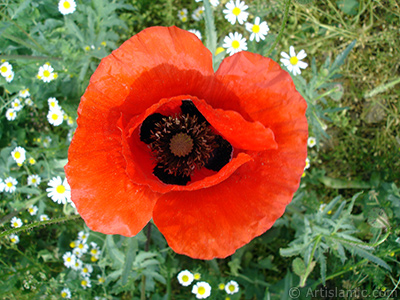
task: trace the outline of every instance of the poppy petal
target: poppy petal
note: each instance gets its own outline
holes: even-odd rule
[[[247,52],[241,52],[224,60],[216,73],[218,79],[233,91],[240,102],[241,114],[258,121],[273,131],[278,148],[252,153],[253,160],[239,168],[226,180],[215,186],[191,192],[172,192],[161,196],[154,207],[153,220],[163,234],[174,251],[188,255],[194,258],[209,259],[216,257],[222,258],[232,254],[235,250],[270,228],[283,213],[286,205],[290,202],[299,185],[301,175],[304,169],[307,152],[307,121],[305,115],[306,103],[297,91],[290,77],[278,64],[267,58]]]
[[[113,101],[99,92],[91,84],[83,97],[79,112],[78,124],[79,128],[74,135],[69,151],[69,161],[65,169],[68,181],[71,187],[71,197],[76,206],[79,213],[91,229],[110,234],[119,234],[130,236],[137,234],[147,223],[152,218],[152,209],[159,195],[144,187],[133,184],[125,172],[126,162],[121,153],[121,133],[116,126],[112,126],[106,121],[110,118],[113,124],[113,116],[106,113],[100,104]],[[88,104],[95,98],[99,103],[97,112],[88,112],[96,107]]]

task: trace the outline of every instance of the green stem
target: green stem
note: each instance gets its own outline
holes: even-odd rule
[[[0,238],[7,236],[11,234],[15,234],[19,232],[24,231],[40,226],[45,225],[58,223],[72,220],[80,218],[80,215],[74,215],[70,216],[62,217],[58,218],[44,221],[40,221],[25,225],[21,227],[8,230],[4,231],[0,233]]]
[[[268,50],[265,56],[267,56],[268,57],[279,42],[281,39],[283,35],[284,29],[285,29],[288,17],[291,0],[288,0],[286,3],[285,7],[284,16],[279,33],[273,44]]]
[[[310,268],[311,268],[311,264],[313,260],[315,252],[322,238],[322,235],[320,235],[316,237],[315,243],[313,247],[312,251],[310,255],[309,261],[307,263],[307,267],[305,273],[306,275],[302,280],[299,285],[302,287],[304,286],[308,276],[311,271]]]

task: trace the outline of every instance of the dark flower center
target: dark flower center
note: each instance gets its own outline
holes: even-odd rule
[[[152,173],[164,183],[169,184],[186,185],[190,180],[194,172],[204,167],[214,171],[218,171],[230,161],[232,152],[232,146],[220,136],[214,132],[210,125],[197,109],[191,100],[183,100],[181,107],[181,113],[171,116],[164,116],[158,113],[148,116],[142,124],[140,131],[140,140],[148,144],[157,164]]]

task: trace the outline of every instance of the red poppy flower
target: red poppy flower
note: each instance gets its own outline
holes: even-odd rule
[[[275,61],[250,52],[241,52],[225,59],[214,74],[212,66],[212,55],[195,35],[175,27],[153,27],[138,33],[102,61],[92,77],[78,109],[78,126],[69,150],[69,162],[65,169],[77,210],[91,229],[108,234],[135,235],[152,219],[172,249],[178,253],[201,259],[222,258],[232,254],[237,249],[268,230],[283,213],[298,187],[305,164],[307,139],[306,102],[296,90],[290,76]]]

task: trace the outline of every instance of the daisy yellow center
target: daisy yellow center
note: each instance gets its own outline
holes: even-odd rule
[[[14,243],[16,242],[16,239],[15,238],[11,238],[11,242]]]
[[[171,151],[174,155],[179,157],[183,157],[187,155],[192,151],[193,147],[193,140],[188,134],[184,133],[178,133],[171,138],[169,147]]]
[[[71,242],[70,245],[71,248],[75,248],[76,245],[75,242]]]
[[[228,288],[230,292],[234,292],[235,288],[235,286],[233,285],[229,285],[229,287]]]
[[[21,156],[20,152],[16,151],[18,152],[15,152],[14,157],[17,159],[21,157]]]
[[[65,187],[62,185],[58,185],[56,189],[57,193],[62,194],[66,191]]]
[[[81,283],[82,286],[86,286],[87,285],[87,281],[86,280],[82,280]]]
[[[43,76],[45,77],[49,77],[51,73],[49,72],[51,71],[46,70],[43,72]]]
[[[88,269],[85,267],[84,269],[83,267],[83,272],[86,273],[88,273]]]
[[[67,9],[71,7],[71,4],[67,1],[66,0],[63,4],[64,8]]]
[[[252,31],[255,33],[259,33],[260,29],[260,26],[255,24],[254,26],[253,24]]]
[[[6,66],[2,66],[1,68],[1,72],[5,73],[7,71],[7,67]]]
[[[290,63],[293,65],[297,65],[297,64],[299,60],[296,56],[294,56],[290,58]]]
[[[55,106],[55,102],[51,102],[50,106],[51,105],[53,108]]]
[[[68,262],[72,261],[71,260],[71,257],[69,257],[65,260]]]
[[[83,244],[79,244],[78,248],[81,249],[85,248],[84,247]]]
[[[232,11],[232,13],[236,16],[237,16],[241,13],[241,9],[237,7],[235,7]]]
[[[98,259],[94,256],[92,256],[91,259],[92,262],[96,262]]]
[[[201,277],[202,276],[198,273],[195,273],[194,275],[194,279],[199,280]]]
[[[67,293],[66,292],[62,292],[61,295],[64,299],[67,295]]]
[[[240,47],[240,43],[236,40],[235,39],[232,43],[232,47],[235,49],[238,49]]]
[[[10,182],[6,182],[8,183],[6,185],[10,188],[14,185]]]
[[[198,294],[203,295],[205,294],[206,290],[203,286],[200,286],[198,289]]]
[[[11,117],[14,116],[14,112],[10,112],[9,114]]]
[[[96,253],[97,255],[97,249],[92,249],[91,252],[91,254],[95,255]]]
[[[97,280],[101,283],[104,283],[105,281],[103,277],[101,277]]]
[[[18,222],[14,222],[13,225],[14,227],[18,227],[19,223],[18,225]]]
[[[32,183],[36,183],[38,181],[34,178],[32,178]]]
[[[33,212],[33,208],[29,208],[29,212],[32,213]]]
[[[189,281],[189,277],[187,275],[183,275],[182,277],[182,281],[184,282],[188,282]]]
[[[54,115],[53,113],[51,117],[53,120],[57,120],[58,119],[58,115],[54,113]]]
[[[17,103],[16,101],[14,104],[14,107],[18,107],[19,105],[18,101]]]

